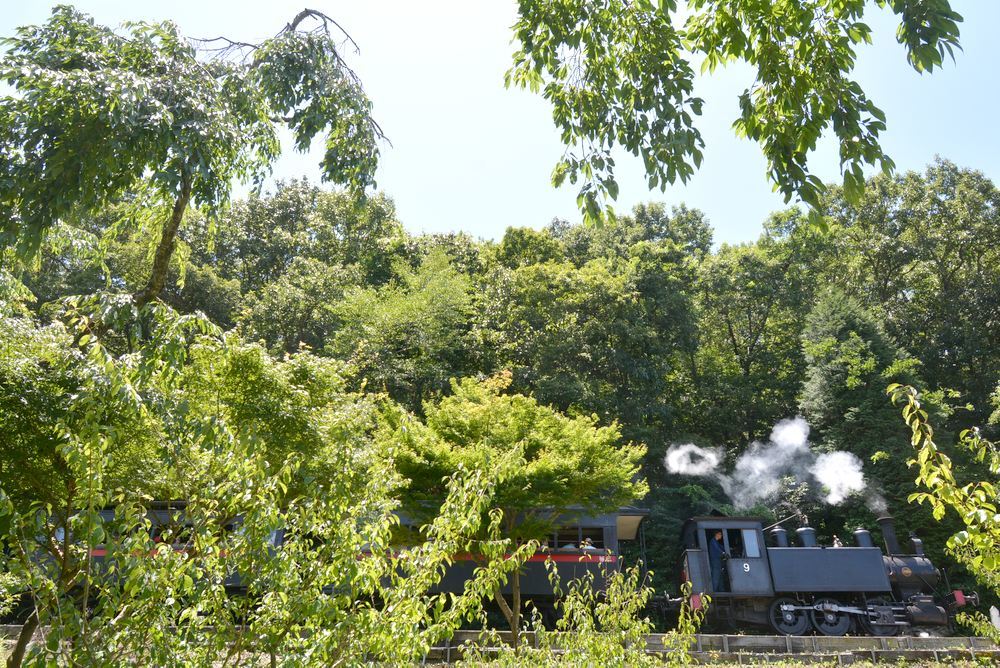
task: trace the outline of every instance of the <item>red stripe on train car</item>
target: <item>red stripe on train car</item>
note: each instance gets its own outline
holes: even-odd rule
[[[600,554],[582,554],[578,553],[560,554],[555,554],[537,553],[527,559],[528,562],[544,562],[550,560],[557,563],[617,563],[618,559],[618,555]],[[477,561],[482,558],[466,553],[453,556],[453,561]],[[371,552],[366,550],[359,555],[359,559],[371,556]],[[400,553],[396,552],[391,556],[400,556]]]
[[[528,559],[529,562],[543,562],[550,559],[554,562],[563,563],[569,562],[586,563],[616,563],[618,558],[616,555],[594,554],[537,554]]]

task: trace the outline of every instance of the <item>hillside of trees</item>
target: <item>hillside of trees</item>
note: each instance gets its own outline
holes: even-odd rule
[[[506,392],[531,396],[542,406],[620,430],[620,442],[646,446],[641,468],[650,492],[636,503],[653,511],[647,527],[647,557],[659,588],[674,591],[680,524],[687,516],[734,508],[719,485],[706,479],[668,475],[662,460],[668,447],[678,441],[723,448],[730,464],[755,440],[765,438],[779,419],[805,416],[816,451],[846,450],[858,456],[905,531],[918,531],[934,559],[951,566],[942,546],[959,525],[932,520],[930,508],[909,506],[906,497],[914,491],[909,432],[884,391],[892,383],[915,385],[931,408],[941,443],[970,426],[997,424],[1000,413],[1000,191],[981,173],[940,160],[921,173],[876,176],[855,204],[830,185],[819,208],[825,222],[817,227],[798,208],[773,213],[756,243],[715,245],[710,221],[696,208],[651,203],[597,226],[554,220],[543,230],[512,224],[498,242],[463,235],[408,234],[386,194],[363,198],[301,182],[281,183],[272,192],[240,201],[211,224],[194,212],[182,224],[162,299],[181,314],[201,312],[233,340],[224,365],[197,355],[185,375],[185,393],[216,393],[221,406],[314,466],[313,477],[339,462],[319,455],[328,431],[365,433],[375,397],[387,397],[420,420],[456,388],[452,380],[507,376]],[[44,437],[38,420],[24,420],[24,405],[37,415],[52,411],[84,372],[55,356],[61,340],[47,328],[71,296],[139,292],[149,279],[151,244],[142,224],[120,225],[136,209],[122,205],[99,216],[71,216],[58,224],[32,263],[4,276],[5,328],[17,326],[22,346],[49,360],[29,377],[7,363],[0,379],[0,424],[14,453]],[[807,515],[825,541],[875,519],[860,497],[832,507],[819,502],[822,491],[790,483],[780,496],[749,511],[778,519],[795,511]],[[135,447],[110,475],[148,482],[147,491],[177,492],[160,474],[159,431],[124,415],[120,427]],[[52,471],[40,465],[23,483],[43,497]],[[321,406],[338,405],[339,425],[316,426],[313,415]],[[974,478],[982,465],[956,452],[956,465]],[[307,401],[298,396],[304,383],[312,393]]]

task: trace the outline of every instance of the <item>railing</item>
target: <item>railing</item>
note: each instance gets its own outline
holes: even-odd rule
[[[762,658],[775,661],[783,659],[800,660],[807,656],[818,657],[840,664],[852,663],[860,660],[878,663],[895,663],[899,661],[924,661],[947,662],[980,660],[1000,664],[1000,649],[987,638],[973,637],[926,637],[910,636],[888,637],[855,636],[835,637],[813,636],[734,635],[697,634],[691,649],[692,658],[701,663],[760,663]],[[425,664],[450,664],[461,658],[461,645],[478,643],[480,631],[458,631],[453,638],[432,649],[424,659]],[[664,644],[665,634],[652,634],[646,637],[647,652],[654,654],[666,654],[671,650]],[[530,646],[537,645],[533,632],[522,632],[520,641]],[[502,642],[510,642],[510,632],[500,632],[499,637]],[[488,653],[498,651],[499,647],[479,647],[482,652]]]
[[[761,663],[762,659],[776,661],[784,659],[801,660],[807,656],[843,665],[861,660],[876,663],[895,663],[901,661],[932,661],[939,662],[978,661],[988,665],[1000,665],[1000,648],[984,637],[927,637],[909,636],[887,637],[853,636],[835,637],[811,636],[734,635],[697,634],[691,649],[692,657],[700,663]],[[431,649],[421,663],[447,665],[461,659],[463,644],[477,644],[481,632],[476,630],[463,630],[455,633],[454,637]],[[665,634],[652,634],[646,637],[647,653],[664,654],[671,650],[664,644]],[[20,632],[20,625],[0,626],[0,639],[13,640]],[[522,632],[521,641],[529,646],[536,646],[537,640],[533,632]],[[510,632],[499,632],[500,642],[510,642]],[[479,647],[485,653],[498,651],[500,647]]]

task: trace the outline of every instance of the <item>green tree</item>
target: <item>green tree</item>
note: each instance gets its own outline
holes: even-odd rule
[[[467,233],[463,232],[452,232],[454,233],[422,235],[408,239],[405,244],[404,256],[410,259],[412,266],[416,267],[424,257],[432,254],[438,250],[445,252],[451,259],[452,265],[462,273],[472,278],[481,276],[486,272],[488,243],[475,239]]]
[[[515,269],[522,266],[560,260],[564,255],[557,240],[550,235],[543,231],[537,231],[530,228],[516,228],[512,227],[507,229],[502,240],[496,250],[497,261],[502,265],[511,269]]]
[[[323,350],[343,321],[337,312],[338,305],[349,290],[361,282],[355,268],[345,268],[340,265],[330,266],[319,260],[301,257],[293,260],[284,273],[255,292],[248,293],[242,300],[242,310],[238,317],[240,325],[246,337],[256,340],[263,340],[273,351],[294,352],[304,345],[316,350]]]
[[[855,296],[885,321],[888,332],[922,362],[925,378],[934,386],[958,390],[966,402],[980,401],[990,393],[1000,375],[1000,358],[993,343],[1000,334],[1000,191],[982,174],[939,159],[923,173],[910,172],[893,178],[878,176],[868,181],[864,195],[856,204],[848,203],[837,189],[832,189],[824,210],[831,225],[831,239],[816,255],[815,264],[822,279]],[[988,416],[986,403],[977,403],[975,411],[956,413],[956,430],[984,423]]]
[[[182,233],[182,237],[191,247],[191,260],[197,264],[214,266],[225,278],[238,280],[246,293],[258,291],[282,277],[296,259],[306,258],[330,265],[356,266],[363,281],[375,284],[385,283],[392,275],[392,262],[405,235],[397,219],[392,201],[384,195],[358,197],[356,193],[322,190],[305,180],[277,183],[273,194],[252,193],[244,200],[238,201],[216,219],[196,218]]]
[[[391,437],[401,443],[398,460],[400,474],[408,479],[405,510],[418,518],[435,512],[443,497],[445,480],[458,469],[487,470],[513,456],[521,462],[509,479],[499,484],[491,503],[499,514],[504,535],[515,544],[533,550],[538,539],[551,533],[560,521],[577,514],[593,514],[612,511],[646,494],[647,486],[637,475],[645,447],[640,445],[621,445],[617,425],[599,427],[595,417],[570,418],[523,395],[502,393],[511,381],[509,375],[499,375],[482,382],[468,379],[452,382],[452,394],[435,404],[425,404],[425,422],[397,414]],[[516,644],[521,625],[521,600],[518,570],[511,574],[512,599],[507,602],[499,585],[492,593],[513,631]],[[487,565],[504,554],[479,555]]]
[[[304,180],[277,183],[272,194],[251,193],[244,199],[236,202],[213,220],[202,216],[193,217],[180,236],[191,248],[192,261],[198,264],[212,266],[226,278],[238,281],[244,293],[252,293],[281,278],[297,257],[315,257],[315,214],[322,191]]]
[[[92,405],[82,399],[81,394],[92,384],[112,383],[96,361],[75,345],[77,338],[60,322],[40,327],[32,318],[3,316],[0,320],[0,445],[0,488],[13,502],[25,507],[37,503],[60,509],[72,508],[77,482],[65,450],[68,443],[93,420],[104,421],[102,428],[114,435],[114,444],[107,447],[104,474],[112,484],[131,484],[136,487],[150,487],[161,473],[156,456],[157,427],[143,416],[123,409],[115,397],[108,397],[106,404]]]
[[[481,603],[527,555],[502,537],[488,513],[495,492],[516,470],[498,461],[490,469],[457,471],[443,482],[440,512],[423,528],[427,541],[403,551],[390,550],[402,481],[392,464],[398,441],[375,439],[373,400],[345,392],[341,363],[301,353],[284,360],[271,359],[260,346],[242,343],[234,333],[223,335],[201,316],[181,316],[157,302],[136,311],[130,299],[119,298],[69,301],[63,319],[43,329],[18,316],[0,320],[8,355],[0,358],[0,423],[4,428],[0,492],[0,568],[26,588],[35,607],[6,663],[12,668],[22,665],[103,665],[124,663],[220,665],[228,662],[315,665],[370,660],[409,664],[481,610]],[[429,594],[454,554],[471,543],[491,559],[458,596]],[[187,498],[183,518],[154,537],[146,513],[147,499]],[[130,350],[117,333],[141,323],[143,345]],[[46,642],[28,645],[36,626],[46,626]],[[247,596],[227,595],[235,572]],[[115,326],[95,330],[96,320]]]
[[[682,204],[671,208],[669,212],[662,203],[636,204],[630,216],[620,216],[599,227],[568,224],[557,220],[549,228],[549,232],[565,245],[567,258],[579,266],[592,259],[618,257],[626,259],[630,256],[632,247],[641,242],[672,242],[695,261],[710,253],[712,245],[712,231],[704,214],[696,209],[691,209]]]
[[[689,383],[697,390],[688,396],[693,403],[682,412],[688,418],[684,425],[686,432],[708,436],[717,442],[745,444],[768,433],[777,420],[787,416],[794,405],[804,367],[799,340],[813,287],[805,257],[782,237],[766,235],[756,244],[723,247],[701,265],[698,286],[698,350],[689,368]]]
[[[423,400],[439,395],[447,389],[449,378],[464,375],[471,362],[472,351],[470,338],[472,307],[471,282],[452,266],[449,258],[441,249],[430,252],[416,270],[400,269],[400,279],[381,287],[359,287],[349,292],[334,309],[342,325],[328,342],[328,352],[351,363],[358,383],[378,391],[383,391],[412,410],[419,410]]]
[[[666,402],[668,374],[680,363],[679,357],[690,347],[693,326],[690,299],[692,276],[675,246],[638,245],[629,260],[595,259],[578,268],[568,262],[528,265],[512,271],[501,270],[485,284],[478,335],[485,341],[492,369],[509,368],[513,373],[514,387],[564,411],[596,413],[605,421],[619,420],[628,438],[645,441],[671,420]]]
[[[598,216],[602,199],[618,197],[613,151],[619,147],[642,158],[650,188],[687,180],[701,163],[704,142],[694,122],[704,102],[694,95],[693,60],[700,58],[703,73],[733,61],[743,61],[756,70],[755,83],[740,95],[736,132],[759,143],[768,162],[768,176],[789,201],[793,195],[816,207],[824,184],[808,172],[807,159],[825,130],[832,129],[839,143],[844,186],[849,195],[858,196],[863,188],[862,166],[878,164],[887,172],[894,166],[878,142],[885,125],[885,116],[851,76],[856,60],[856,46],[871,41],[871,30],[862,20],[867,8],[865,0],[784,0],[776,3],[753,0],[696,0],[682,4],[671,0],[570,0],[566,2],[519,0],[514,35],[519,45],[505,83],[540,93],[552,104],[554,122],[567,149],[552,173],[553,184],[583,181],[577,200],[587,220]],[[896,37],[905,47],[910,64],[919,72],[934,70],[958,45],[960,15],[953,11],[948,0],[877,0],[902,18]]]
[[[884,388],[890,384],[921,382],[919,362],[902,350],[886,333],[882,324],[853,299],[833,288],[822,296],[810,313],[802,339],[807,366],[799,403],[800,410],[812,428],[812,437],[820,449],[849,451],[864,461],[871,494],[883,496],[889,507],[883,508],[878,498],[867,501],[876,514],[900,511],[912,489],[912,474],[904,465],[910,454],[911,447],[907,438],[898,428],[898,415],[886,398]],[[945,536],[935,528],[926,514],[909,513],[900,517],[899,522],[903,530],[921,529],[932,552],[940,555]],[[811,515],[817,524],[835,524],[848,515],[855,521],[871,519],[861,501],[854,501],[841,510],[817,507]],[[947,414],[943,396],[939,392],[928,403],[938,415]]]
[[[169,281],[163,297],[165,302],[182,313],[203,312],[212,322],[224,328],[230,328],[236,324],[237,316],[243,297],[238,281],[222,277],[216,269],[209,265],[186,264],[184,271],[184,280]]]
[[[45,25],[24,27],[5,40],[6,50],[0,62],[0,75],[14,90],[0,98],[0,126],[6,129],[0,143],[0,244],[17,246],[22,253],[34,250],[57,221],[74,213],[96,211],[134,196],[134,205],[157,211],[162,220],[148,281],[135,295],[140,305],[158,297],[164,285],[178,230],[190,206],[200,207],[212,215],[228,201],[234,179],[261,179],[279,153],[278,126],[291,130],[297,150],[306,150],[315,136],[326,133],[326,151],[321,165],[324,178],[361,191],[373,182],[380,132],[370,115],[370,102],[337,48],[336,22],[313,10],[303,10],[274,37],[255,45],[223,39],[200,43],[202,53],[171,23],[129,23],[121,34],[66,6],[58,6]]]
[[[799,405],[809,423],[833,449],[855,448],[857,454],[868,457],[892,442],[905,447],[904,440],[890,438],[895,427],[894,411],[885,402],[882,387],[894,381],[915,379],[918,362],[901,350],[886,333],[883,326],[856,301],[833,288],[822,296],[809,314],[802,338],[806,361],[808,365]]]

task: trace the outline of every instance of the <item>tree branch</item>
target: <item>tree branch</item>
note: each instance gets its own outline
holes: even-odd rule
[[[159,243],[156,250],[149,280],[144,288],[133,296],[137,306],[141,308],[159,296],[165,284],[171,258],[175,244],[176,235],[191,198],[193,177],[190,172],[186,172],[182,178],[180,191],[175,201],[171,215],[164,225]]]
[[[296,31],[304,20],[311,17],[318,19],[321,23],[324,31],[329,33],[328,26],[330,24],[334,25],[344,36],[347,41],[352,45],[356,53],[360,53],[360,47],[350,34],[335,20],[324,13],[317,10],[306,8],[297,14],[285,27],[281,32],[292,32]]]

